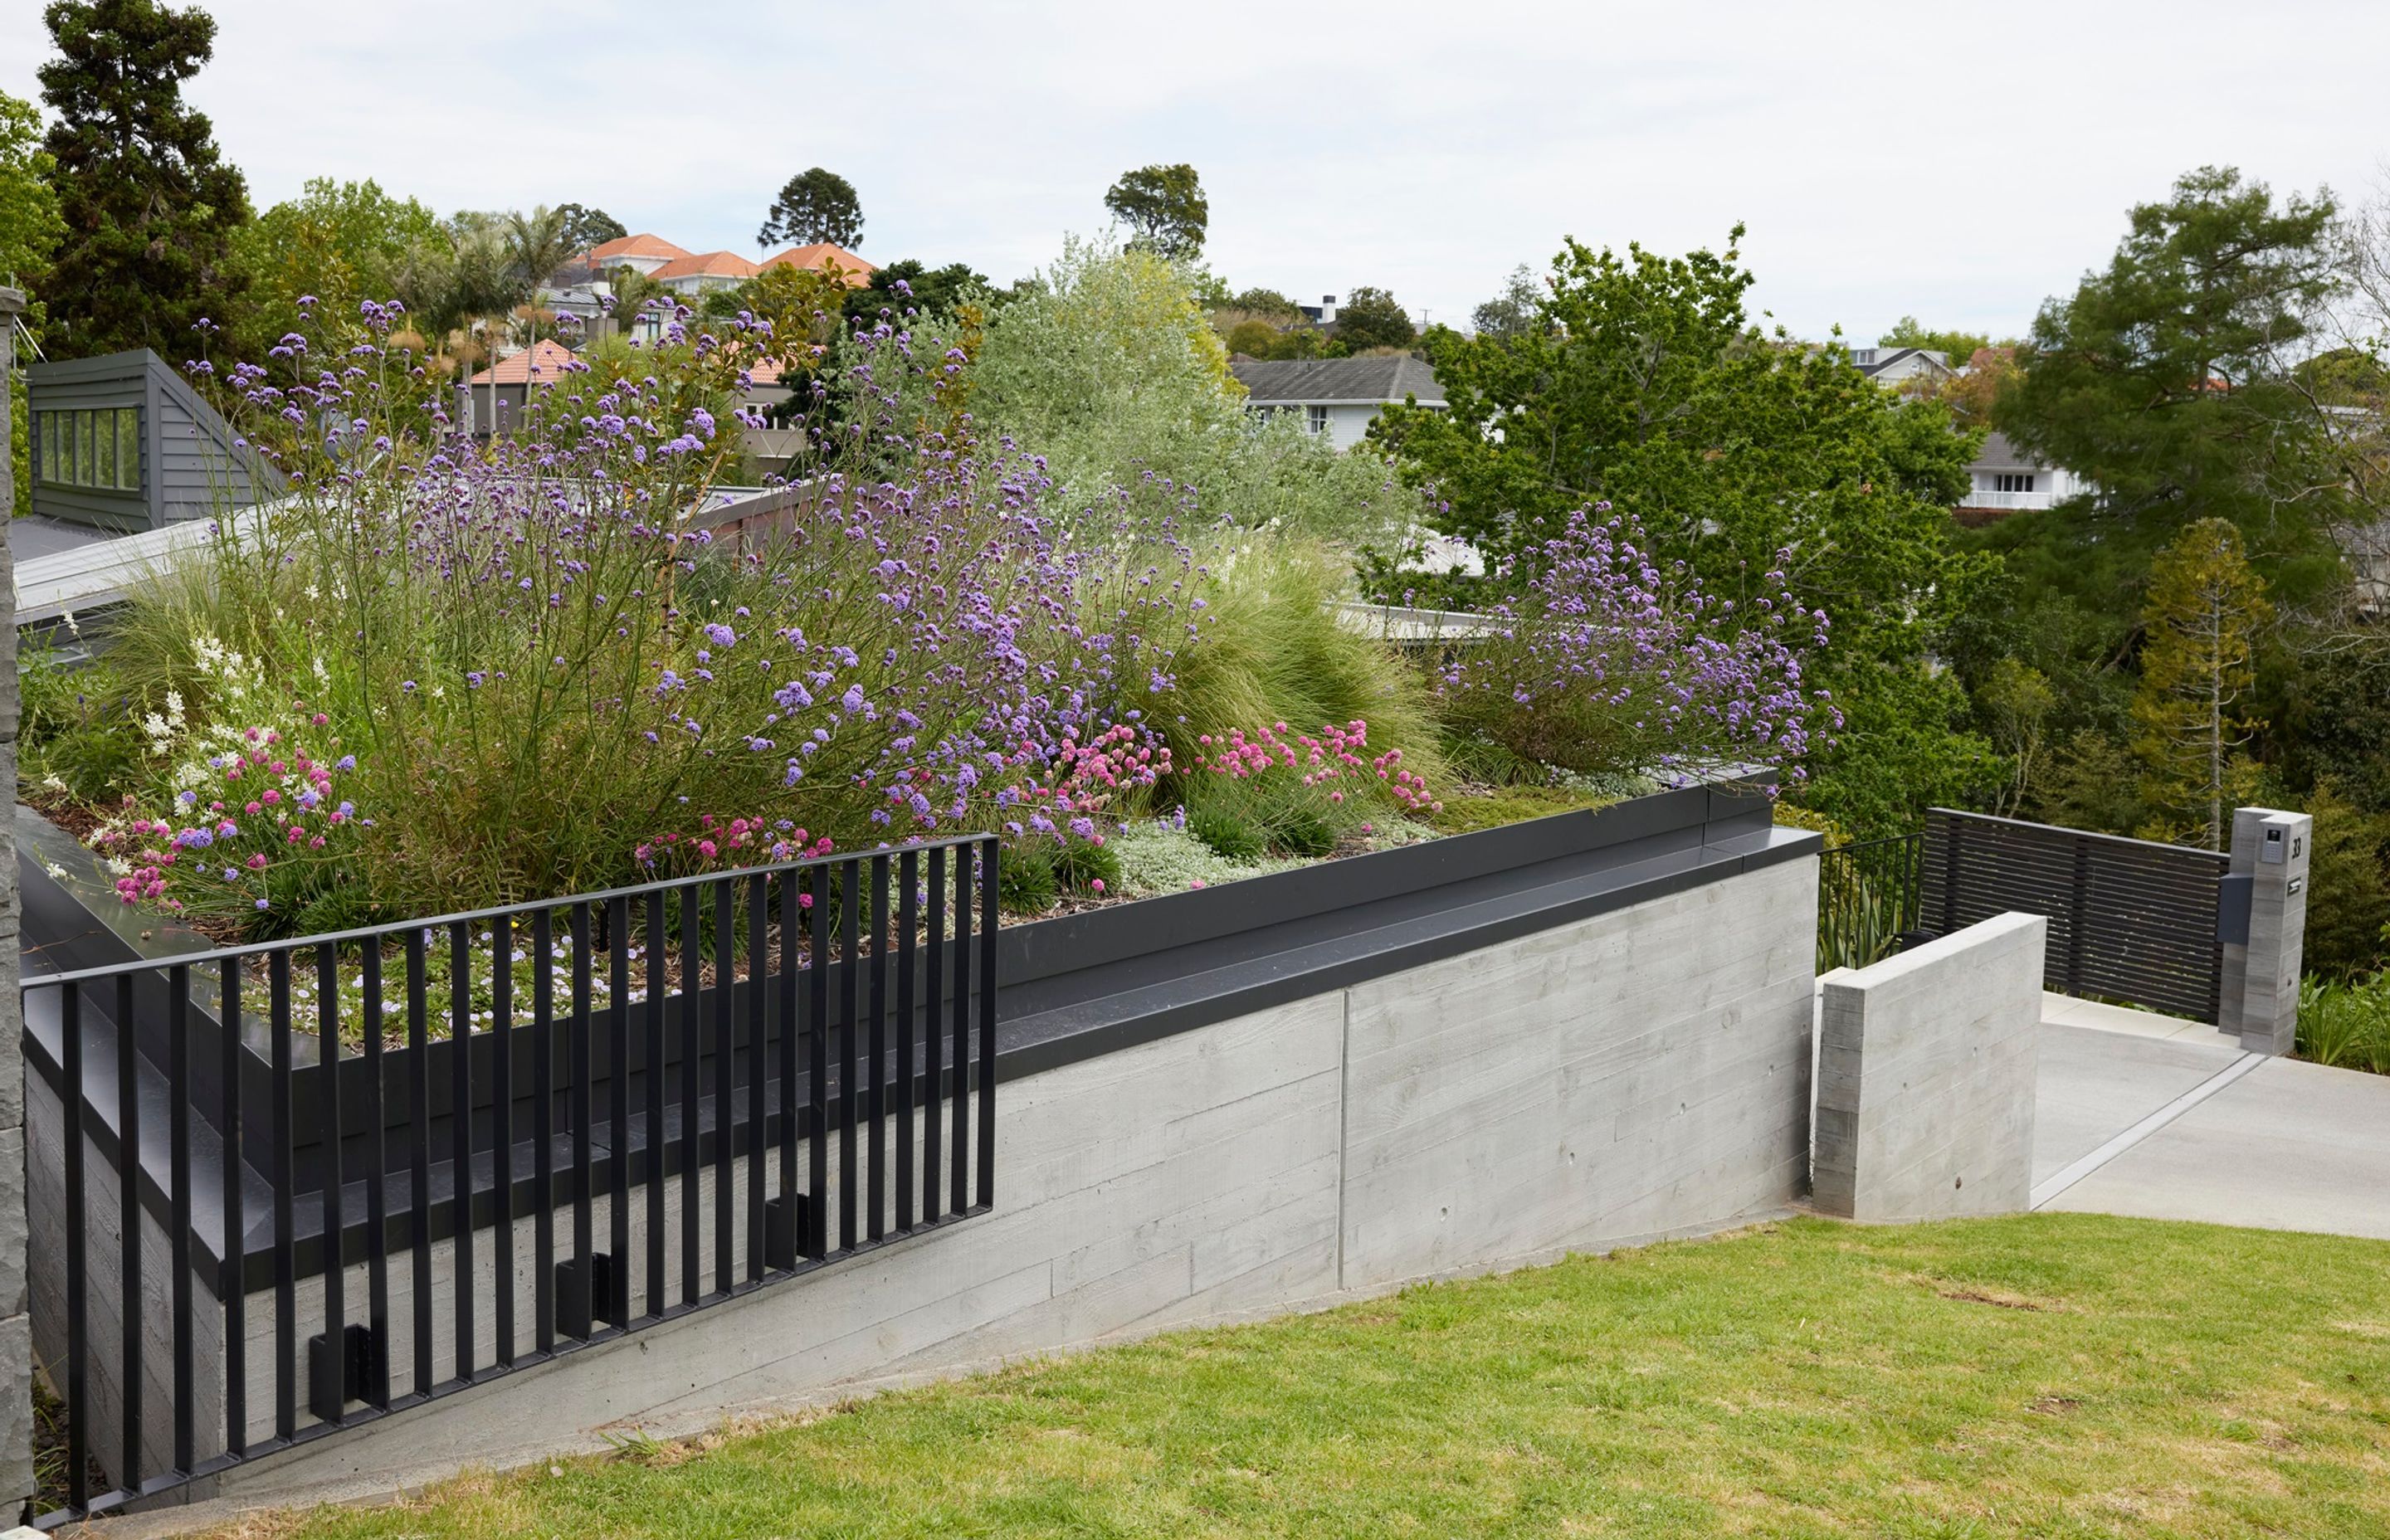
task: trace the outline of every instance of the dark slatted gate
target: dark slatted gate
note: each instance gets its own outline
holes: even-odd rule
[[[1921,873],[1921,920],[1941,935],[2011,910],[2041,915],[2049,919],[2046,986],[2062,993],[2108,997],[2210,1022],[2218,1015],[2222,954],[2217,932],[2219,894],[2229,858],[2217,853],[1936,808],[1928,814]]]

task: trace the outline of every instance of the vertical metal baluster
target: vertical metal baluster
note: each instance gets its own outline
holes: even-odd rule
[[[535,1351],[544,1355],[553,1352],[555,1337],[554,1204],[552,1160],[555,1090],[553,1025],[554,1001],[552,911],[542,906],[532,913],[532,945],[533,1011],[532,1029],[533,1092],[533,1204],[534,1238],[533,1303]]]
[[[137,1491],[145,1474],[142,1448],[145,1328],[148,1320],[142,1294],[141,1217],[138,1193],[140,1130],[137,1045],[133,974],[117,975],[115,995],[119,1135],[119,1204],[122,1358],[121,1381],[123,1443],[120,1485]]]
[[[222,1185],[225,1243],[223,1274],[225,1429],[227,1452],[238,1459],[247,1448],[245,1307],[246,1300],[243,1135],[241,1097],[240,958],[225,958],[219,965],[223,1095],[221,1130],[224,1138]]]
[[[316,970],[320,1104],[323,1111],[322,1270],[326,1351],[332,1362],[331,1422],[341,1421],[351,1394],[347,1374],[341,1139],[337,954],[328,942],[316,947]]]
[[[492,920],[492,1156],[494,1361],[499,1368],[511,1368],[516,1359],[514,1297],[512,1092],[513,1088],[513,937],[511,915],[499,915]]]
[[[899,855],[896,972],[896,1035],[894,1082],[896,1095],[895,1148],[895,1226],[899,1233],[912,1229],[915,1217],[914,1175],[915,975],[919,875],[918,852],[908,849]]]
[[[868,1059],[865,1078],[867,1094],[869,1155],[867,1168],[868,1238],[879,1241],[886,1233],[887,1145],[886,1140],[886,1016],[888,1001],[889,864],[886,855],[874,855],[870,862],[871,910]]]
[[[386,1411],[389,1404],[388,1349],[392,1340],[389,1306],[383,1039],[382,968],[379,936],[368,936],[363,943],[361,974],[364,995],[364,1056],[367,1079],[366,1160],[367,1249],[368,1323],[375,1359],[383,1368],[358,1389],[369,1405]]]
[[[994,1198],[994,1161],[996,1142],[995,1097],[997,1045],[996,1021],[999,845],[992,839],[980,844],[981,856],[978,1022],[980,1046],[977,1201],[983,1207],[992,1206]]]
[[[801,914],[797,900],[800,873],[784,868],[776,880],[779,925],[779,970],[777,981],[780,1115],[778,1190],[787,1213],[790,1240],[789,1261],[792,1267],[806,1245],[806,1237],[794,1227],[800,1209],[796,1155],[799,1123],[797,1101],[798,1069]]]
[[[569,915],[572,953],[572,1011],[568,1053],[573,1140],[573,1254],[578,1299],[574,1302],[585,1339],[596,1328],[599,1300],[596,1290],[593,1200],[592,1081],[592,943],[590,905],[585,902],[573,905]]]
[[[808,1174],[810,1231],[806,1251],[816,1260],[829,1254],[829,1036],[830,1030],[829,982],[830,917],[828,911],[831,889],[829,867],[815,866],[805,873],[806,896],[810,898],[807,996],[808,1009]]]
[[[652,891],[643,902],[646,934],[645,1065],[646,1142],[646,1283],[649,1316],[661,1316],[667,1307],[665,1179],[666,1031],[669,898],[664,891]]]
[[[294,1153],[298,1136],[290,1124],[290,1036],[297,1029],[290,1023],[290,954],[284,950],[266,954],[266,1031],[273,1034],[268,1050],[273,1059],[274,1136],[274,1434],[287,1440],[299,1426],[299,1268],[290,1239],[291,1188],[297,1182]]]
[[[945,927],[947,849],[942,846],[929,852],[927,920],[927,974],[925,982],[925,1046],[922,1206],[924,1223],[937,1220],[941,1212],[941,1137],[944,1122],[942,1102],[944,1076],[944,954]]]
[[[842,1007],[839,1090],[840,1144],[840,1249],[851,1250],[856,1242],[856,1113],[859,962],[857,953],[863,862],[852,858],[843,863],[840,912]]]
[[[766,1187],[765,1178],[767,1062],[770,1004],[768,960],[768,886],[763,875],[749,878],[748,975],[749,995],[747,1068],[748,1080],[747,1183],[746,1274],[750,1281],[759,1280],[764,1273]]]
[[[715,1266],[715,1291],[727,1295],[735,1283],[736,1167],[735,1103],[735,957],[737,936],[736,896],[732,881],[724,879],[714,882],[714,1014],[715,1034],[713,1107],[716,1142],[714,1153]]]
[[[610,1008],[610,1143],[611,1183],[610,1209],[610,1288],[605,1303],[617,1327],[628,1325],[630,1248],[630,1190],[629,1100],[631,984],[630,956],[633,941],[628,897],[616,897],[609,903],[607,927],[610,942],[609,988]]]
[[[970,987],[974,970],[972,938],[972,876],[976,845],[959,845],[955,848],[955,964],[950,1017],[953,1054],[953,1137],[949,1156],[951,1170],[949,1212],[959,1216],[971,1206],[969,1173],[970,1149]]]
[[[432,1345],[433,1320],[430,1262],[430,1145],[431,1123],[428,1030],[426,934],[422,927],[409,927],[405,939],[409,1060],[410,1170],[412,1271],[410,1294],[413,1310],[414,1369],[411,1390],[419,1396],[428,1392],[433,1381]],[[455,1051],[463,1052],[461,1040]]]
[[[172,1268],[173,1469],[187,1474],[196,1463],[194,1339],[196,1328],[190,1258],[192,1165],[190,1104],[194,1093],[189,1051],[189,994],[192,975],[187,965],[169,969],[170,1097],[170,1264]]]
[[[692,883],[682,889],[682,1058],[681,1070],[682,1148],[681,1256],[683,1304],[695,1305],[700,1296],[701,1251],[701,1168],[700,1117],[702,1023],[700,987],[703,963],[700,942],[703,915],[701,885]]]
[[[454,1328],[454,1373],[458,1381],[469,1381],[474,1376],[475,1354],[473,1173],[473,1099],[471,1068],[471,938],[469,922],[456,921],[449,928],[452,1094],[451,1162]]]
[[[70,1506],[77,1514],[86,1510],[90,1498],[87,1475],[90,1465],[87,1382],[87,1215],[84,1154],[85,1090],[83,1054],[82,992],[78,984],[60,985],[66,1224],[66,1307],[68,1343],[66,1373],[69,1461],[67,1473]]]

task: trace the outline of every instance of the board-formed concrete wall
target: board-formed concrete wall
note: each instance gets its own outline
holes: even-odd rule
[[[1806,1141],[1817,865],[1809,856],[1779,862],[1454,957],[1005,1082],[998,1089],[995,1212],[498,1380],[224,1473],[221,1495],[261,1501],[386,1489],[470,1465],[515,1464],[635,1426],[670,1436],[740,1412],[774,1409],[1183,1325],[1280,1314],[1441,1277],[1721,1226],[1783,1209],[1802,1194]]]
[[[19,1029],[19,908],[13,824],[0,819],[0,1523],[9,1522],[33,1493],[32,1388],[32,1328],[28,1285],[25,1123]],[[13,610],[8,625],[0,630],[0,795],[13,807],[17,789],[17,741],[19,715],[17,638]],[[12,376],[15,319],[24,307],[23,295],[14,289],[0,289],[0,446],[9,443],[11,429],[7,381]],[[14,570],[7,541],[14,494],[13,478],[0,475],[0,590],[14,594]]]
[[[1814,1187],[1815,1205],[1823,1213],[1868,1221],[1895,1221],[2019,1212],[2030,1206],[2037,1050],[2048,920],[2013,912],[1986,920],[1861,969],[1839,971],[1823,982],[1819,1013]]]

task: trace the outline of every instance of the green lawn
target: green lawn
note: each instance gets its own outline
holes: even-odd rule
[[[1803,1221],[1397,1295],[1317,1316],[1190,1333],[850,1405],[803,1420],[451,1483],[413,1503],[256,1521],[238,1534],[326,1536],[1409,1535],[2366,1536],[2390,1536],[2390,1244],[2049,1214],[1895,1229]]]

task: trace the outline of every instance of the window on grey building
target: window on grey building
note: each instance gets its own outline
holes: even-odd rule
[[[2005,493],[2030,493],[2034,491],[2036,477],[2028,473],[1996,473],[1994,491]]]
[[[43,411],[38,432],[40,480],[47,484],[110,490],[138,491],[142,487],[139,407]]]
[[[1326,405],[1314,405],[1306,406],[1306,421],[1309,431],[1315,434],[1327,432],[1329,423],[1329,409]]]

